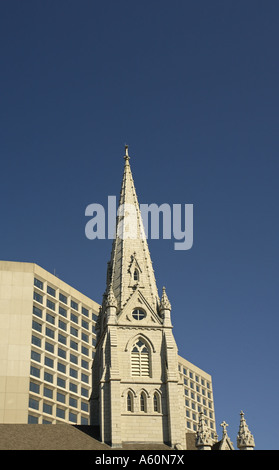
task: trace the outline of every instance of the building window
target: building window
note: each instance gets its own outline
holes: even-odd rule
[[[41,360],[41,354],[40,354],[35,351],[31,350],[31,359],[35,361],[40,362]]]
[[[39,410],[39,400],[33,399],[35,398],[30,397],[29,400],[29,407],[33,409]]]
[[[60,293],[59,294],[59,300],[66,304],[67,304],[67,298],[64,294]]]
[[[81,387],[81,395],[85,397],[88,397],[89,395],[89,390],[83,387]]]
[[[36,417],[32,415],[28,415],[28,424],[38,424],[38,417]]]
[[[57,369],[58,371],[66,374],[66,365],[60,362],[58,362],[57,365]]]
[[[134,376],[150,376],[149,353],[148,347],[146,345],[140,338],[134,345],[131,352],[131,375]]]
[[[70,347],[75,350],[78,350],[78,343],[72,340],[70,340]]]
[[[33,306],[33,314],[41,318],[42,318],[42,310],[35,306]]]
[[[64,359],[66,359],[66,351],[63,349],[58,347],[58,356],[59,356]]]
[[[72,368],[70,368],[70,376],[77,379],[78,377],[78,371],[76,369]]]
[[[82,314],[83,314],[88,317],[89,317],[89,313],[88,309],[87,309],[84,307],[82,307]]]
[[[59,314],[65,317],[67,317],[67,312],[63,307],[59,306]]]
[[[47,387],[44,387],[44,396],[51,399],[53,398],[53,390]]]
[[[134,309],[132,313],[133,318],[137,320],[143,320],[141,319],[145,318],[146,314],[145,313],[142,309],[138,308],[136,309]]]
[[[55,318],[54,316],[49,314],[48,312],[46,315],[46,321],[47,321],[52,324],[55,324]]]
[[[60,403],[64,403],[66,402],[66,398],[65,395],[57,391],[57,401],[62,402]]]
[[[57,386],[64,388],[66,388],[66,381],[60,377],[57,377]]]
[[[156,392],[155,391],[153,398],[153,406],[154,412],[158,412],[159,414],[160,410],[160,398],[158,393]]]
[[[85,412],[88,412],[89,410],[89,408],[88,403],[84,402],[81,402],[81,410]]]
[[[45,403],[43,403],[43,412],[48,414],[52,414],[52,405]]]
[[[147,409],[146,396],[144,392],[143,391],[140,395],[140,411],[145,412],[147,411]]]
[[[36,278],[34,278],[34,285],[42,290],[43,290],[43,282]]]
[[[48,382],[53,383],[53,375],[45,371],[44,374],[44,380]]]
[[[67,337],[64,335],[60,333],[58,333],[58,341],[61,343],[66,345],[67,341]]]
[[[89,379],[88,375],[87,375],[83,373],[81,373],[81,380],[86,383],[89,383]]]
[[[56,296],[56,292],[55,289],[51,288],[53,287],[47,286],[47,293],[54,297]]]
[[[76,310],[78,310],[78,303],[72,300],[71,301],[71,307]]]
[[[55,311],[55,303],[51,301],[48,299],[47,300],[47,308],[51,309],[51,310]]]
[[[74,412],[73,414],[70,410],[69,415],[69,420],[75,423],[77,423],[77,416]]]
[[[33,366],[31,366],[30,369],[30,374],[38,378],[40,377],[40,369],[37,368]]]
[[[37,383],[30,381],[30,385],[29,390],[32,392],[39,394],[40,392],[40,385]]]
[[[53,344],[48,342],[49,341],[45,341],[45,350],[51,353],[54,353],[54,346]]]
[[[40,332],[42,331],[42,324],[38,323],[37,321],[33,320],[32,323],[32,328],[37,331]]]
[[[59,319],[59,324],[58,322],[59,328],[60,328],[64,330],[65,331],[67,331],[67,324],[63,321]]]
[[[50,358],[46,356],[45,359],[45,365],[52,368],[54,367],[54,363],[53,359]]]
[[[69,406],[76,408],[77,408],[77,399],[70,396],[69,399]]]
[[[134,280],[135,281],[139,281],[139,273],[138,269],[135,269],[134,272],[133,276]]]
[[[89,336],[86,334],[82,332],[81,337],[82,341],[84,341],[88,343],[89,343]]]
[[[71,320],[76,323],[78,323],[78,316],[71,312]]]
[[[70,362],[75,363],[73,364],[78,364],[78,357],[73,354],[70,354]]]
[[[45,332],[46,335],[53,339],[54,339],[54,334],[55,334],[54,330],[50,329],[51,328],[46,327]]]
[[[35,345],[39,347],[41,347],[41,339],[37,337],[34,335],[32,335],[32,340],[31,340],[33,345]]]
[[[129,412],[133,412],[133,397],[131,392],[128,392],[127,395],[127,411]]]
[[[41,295],[36,292],[35,291],[33,296],[34,300],[42,304],[43,303],[43,299],[42,295]]]
[[[56,416],[60,418],[65,419],[65,410],[61,408],[57,407],[56,410]]]

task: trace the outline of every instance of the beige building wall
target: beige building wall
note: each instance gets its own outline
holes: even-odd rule
[[[216,440],[216,427],[214,406],[212,378],[210,374],[207,373],[182,357],[178,355],[178,365],[180,377],[183,384],[184,404],[185,428],[187,432],[196,432],[198,429],[199,413],[202,412],[204,413],[205,422],[211,431],[211,435],[212,439]]]
[[[0,281],[0,422],[7,423],[27,423],[28,407],[28,397],[30,366],[31,342],[32,308],[33,288],[33,273],[28,265],[20,263],[12,264],[8,262],[1,262]]]
[[[69,422],[75,424],[86,424],[89,420],[89,407],[88,402],[91,391],[91,370],[95,347],[95,325],[99,309],[98,304],[44,269],[32,263],[0,261],[0,423],[46,423]]]

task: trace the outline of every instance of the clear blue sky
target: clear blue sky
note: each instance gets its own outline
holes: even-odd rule
[[[254,436],[258,449],[279,449],[278,412],[278,188],[279,30],[278,26],[279,4],[276,0],[177,0],[169,1],[10,0],[0,2],[0,43],[1,47],[0,100],[1,212],[0,259],[35,262],[99,302],[105,289],[106,265],[110,255],[111,240],[87,240],[84,231],[87,220],[84,214],[87,205],[94,202],[106,205],[108,195],[119,195],[124,163],[124,144],[129,143],[132,169],[140,203],[194,204],[194,245],[190,251],[174,251],[173,240],[151,240],[149,244],[159,290],[165,285],[171,302],[174,331],[180,354],[213,376],[217,432],[221,437],[220,423],[224,420],[229,424],[228,433],[235,446],[241,409]]]

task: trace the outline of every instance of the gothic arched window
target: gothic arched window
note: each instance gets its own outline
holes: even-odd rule
[[[143,391],[140,395],[140,411],[142,412],[146,412],[147,410],[146,394]]]
[[[149,349],[145,343],[139,338],[134,345],[131,352],[131,376],[150,376],[150,358]]]
[[[153,406],[154,412],[158,412],[159,414],[160,410],[160,398],[158,393],[156,392],[155,391],[153,398]]]
[[[138,269],[135,268],[133,276],[134,280],[135,281],[139,281],[139,273]]]
[[[127,395],[127,411],[132,412],[133,412],[133,397],[131,392],[128,392]]]

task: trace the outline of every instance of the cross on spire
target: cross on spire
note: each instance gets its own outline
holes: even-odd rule
[[[227,433],[226,427],[227,429],[228,425],[224,420],[221,424],[221,427],[223,427],[223,435]]]

